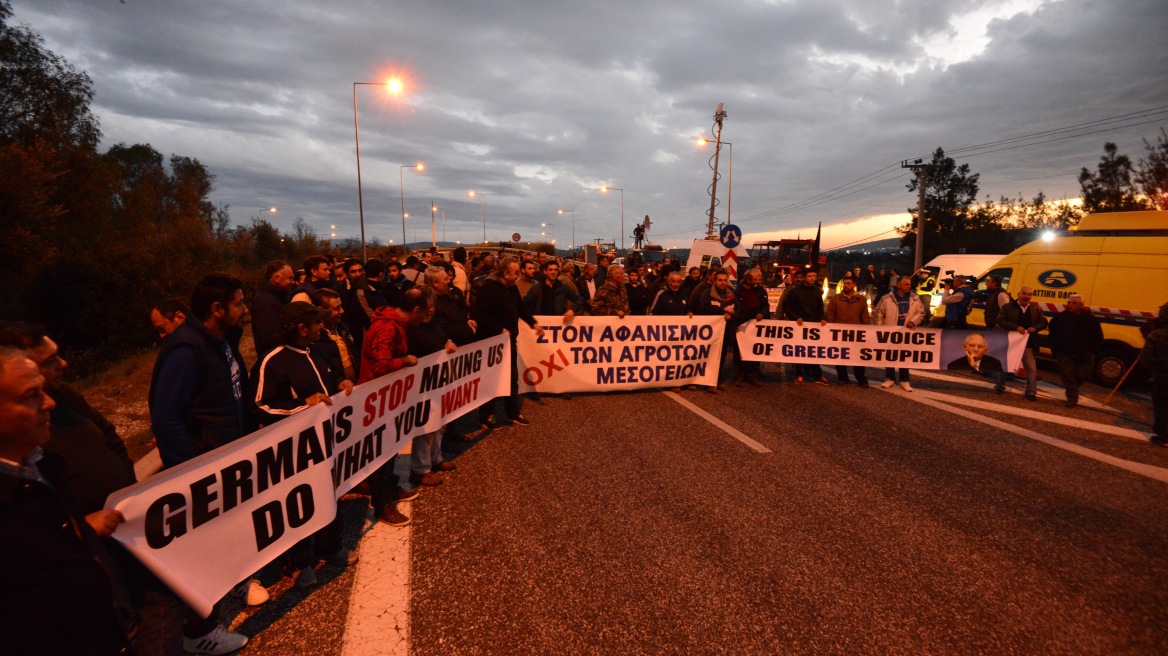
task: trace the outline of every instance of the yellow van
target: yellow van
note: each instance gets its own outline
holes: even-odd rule
[[[1154,317],[1157,310],[1168,298],[1168,211],[1095,214],[1089,215],[1064,235],[1049,234],[1006,255],[979,278],[973,311],[969,315],[969,324],[983,326],[987,278],[991,275],[1001,276],[1004,288],[1014,297],[1023,286],[1034,289],[1033,301],[1039,303],[1049,318],[1064,310],[1066,299],[1073,293],[1081,294],[1085,303],[1102,322],[1105,343],[1096,355],[1095,380],[1106,386],[1116,386],[1145,343],[1138,327]],[[1044,345],[1042,352],[1050,355]]]

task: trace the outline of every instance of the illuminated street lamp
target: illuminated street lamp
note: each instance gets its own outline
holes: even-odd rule
[[[403,233],[403,244],[406,244],[406,233],[405,220],[408,216],[404,209],[404,168],[411,168],[419,172],[423,171],[425,167],[423,163],[419,162],[414,165],[402,165],[399,169],[399,192],[401,200],[402,221]]]
[[[574,210],[568,210],[560,209],[556,211],[559,215],[563,215],[566,212],[572,214],[572,243],[570,244],[570,248],[574,248],[575,235],[574,230]]]
[[[371,82],[353,82],[353,104],[358,185],[359,199],[359,210],[361,233],[362,261],[367,260],[365,230],[363,212],[363,195],[360,162],[359,129],[357,91],[357,86],[385,86],[390,93],[396,95],[402,91],[402,82],[395,78],[383,83]]]
[[[721,142],[721,145],[730,146],[729,153],[729,171],[727,185],[727,224],[731,223],[732,188],[733,150],[731,142]],[[700,147],[712,142],[704,138],[698,138],[697,143]]]
[[[486,192],[472,190],[468,192],[470,197],[475,197],[476,195],[480,197],[482,206],[483,224],[483,244],[487,243],[486,234],[486,221],[485,200]]]
[[[624,238],[624,209],[623,194],[624,190],[621,188],[613,188],[605,186],[600,189],[602,193],[612,190],[621,192],[621,250],[623,251],[625,247]]]
[[[551,242],[554,246],[555,242],[555,236],[554,231],[555,227],[554,224],[550,224],[545,222],[541,224],[541,228],[550,228],[552,238]],[[546,236],[546,232],[541,231],[541,236]]]
[[[436,232],[435,215],[438,208],[436,206],[432,200],[431,205],[431,222],[432,240],[432,244],[435,248],[437,247],[436,238]]]

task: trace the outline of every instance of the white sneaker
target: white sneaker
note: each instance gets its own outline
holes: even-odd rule
[[[882,383],[881,387],[885,389],[891,388],[895,383],[893,380],[886,380]]]
[[[270,598],[268,591],[263,587],[257,579],[252,578],[241,583],[234,588],[231,593],[233,596],[244,601],[247,606],[257,606],[266,603]]]
[[[218,625],[210,632],[198,638],[183,637],[183,650],[190,654],[222,655],[237,651],[247,644],[248,640],[247,636],[229,631],[222,625]]]
[[[901,388],[906,392],[910,392],[910,394],[913,390],[909,382],[904,382],[900,383]]]

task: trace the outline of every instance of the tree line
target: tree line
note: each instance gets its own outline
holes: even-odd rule
[[[959,165],[940,148],[936,148],[925,175],[925,262],[940,254],[959,252],[963,248],[970,253],[1006,253],[1038,237],[1040,232],[1050,229],[1064,229],[1077,224],[1084,215],[1090,213],[1155,210],[1168,210],[1168,132],[1162,128],[1155,144],[1144,139],[1144,153],[1135,164],[1128,155],[1120,154],[1115,143],[1104,143],[1104,153],[1093,171],[1084,166],[1078,175],[1082,204],[1075,204],[1066,199],[1051,201],[1040,191],[1031,199],[1003,196],[977,203],[980,174],[972,172],[968,164]],[[907,208],[913,220],[898,229],[903,247],[915,247],[918,206]],[[915,173],[906,188],[915,195],[919,192],[920,176]]]

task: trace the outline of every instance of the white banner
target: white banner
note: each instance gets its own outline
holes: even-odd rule
[[[1020,365],[1027,337],[1019,333],[996,330],[977,331],[849,324],[806,322],[801,326],[793,321],[749,321],[738,330],[737,339],[743,359],[752,361],[969,371],[987,374],[997,371],[1015,371]]]
[[[578,316],[566,325],[559,316],[542,316],[537,318],[544,331],[543,336],[537,338],[534,331],[521,321],[517,342],[520,392],[564,393],[569,392],[597,392],[681,386],[687,384],[716,385],[726,321],[719,316],[671,317],[627,316],[623,318]]]
[[[510,341],[501,335],[461,348],[453,354],[442,352],[420,358],[418,364],[356,387],[350,396],[334,395],[333,405],[317,404],[252,434],[112,494],[105,506],[121,511],[127,520],[113,534],[192,608],[205,616],[232,587],[334,519],[337,500],[397,453],[416,436],[432,432],[492,398],[509,393]]]

